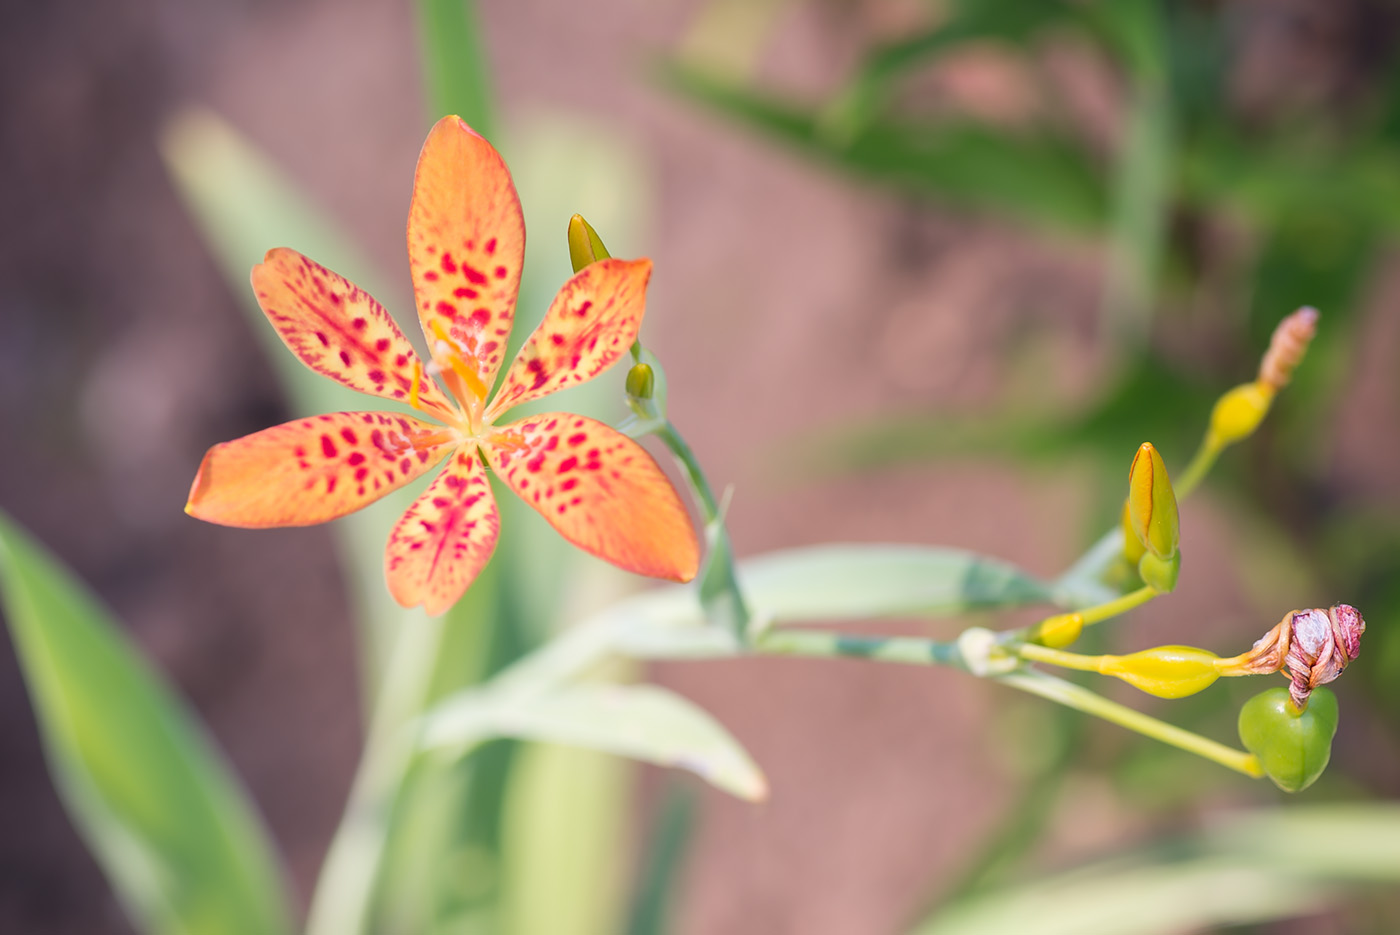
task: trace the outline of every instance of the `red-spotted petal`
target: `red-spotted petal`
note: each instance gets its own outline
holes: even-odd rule
[[[487,476],[472,444],[459,447],[444,471],[408,509],[392,531],[386,551],[386,574],[391,595],[406,608],[422,604],[429,615],[439,614],[451,607],[462,595],[488,561],[496,545],[499,529],[499,516]]]
[[[434,321],[445,327],[484,386],[490,388],[500,367],[513,318],[524,252],[524,222],[519,200],[509,172],[497,151],[458,117],[448,116],[436,123],[423,147],[417,168],[407,230],[408,250],[419,316],[430,345],[435,341]]]
[[[262,263],[253,268],[251,279],[258,302],[281,338],[298,358],[311,369],[357,391],[407,402],[411,395],[415,364],[421,367],[418,356],[387,311],[377,301],[349,281],[289,248],[269,250]],[[444,392],[427,375],[420,379],[419,398],[422,409],[444,418],[451,418],[454,410]]]
[[[355,511],[425,473],[460,441],[454,431],[407,416],[373,412],[345,412],[309,418],[279,425],[211,448],[204,458],[191,489],[185,511],[194,517],[228,526],[249,527],[303,526],[321,523]]]
[[[567,413],[548,413],[524,419],[497,429],[483,448],[496,473],[571,543],[622,568],[643,575],[688,582],[697,573],[699,549],[695,531],[677,493],[651,456],[638,443],[596,420]]]
[[[499,392],[487,411],[487,420],[492,420],[512,407],[586,381],[603,372],[625,354],[636,339],[645,308],[645,292],[653,264],[645,259],[632,261],[609,259],[591,264],[565,283],[555,298],[540,325],[522,347]]]

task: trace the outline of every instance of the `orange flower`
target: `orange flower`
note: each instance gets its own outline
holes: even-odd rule
[[[496,396],[490,397],[513,321],[524,250],[523,215],[509,171],[494,148],[455,115],[435,124],[419,157],[408,223],[408,250],[419,316],[433,360],[426,368],[384,307],[352,283],[288,248],[272,249],[250,277],[260,305],[287,346],[311,369],[358,391],[405,402],[441,424],[391,412],[345,412],[289,422],[209,449],[193,483],[186,509],[191,516],[233,527],[309,526],[349,514],[422,475],[446,458],[448,466],[401,517],[389,537],[385,566],[390,591],[401,604],[440,614],[458,599],[485,565],[497,543],[499,519],[485,464],[573,544],[628,571],[686,582],[697,573],[699,543],[678,494],[649,454],[633,440],[596,420],[555,411],[496,425],[508,409],[598,376],[628,351],[641,326],[651,262],[608,259],[590,265],[567,281],[512,364]]]

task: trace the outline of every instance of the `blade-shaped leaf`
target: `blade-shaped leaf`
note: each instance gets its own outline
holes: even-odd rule
[[[1011,564],[964,550],[910,545],[866,544],[842,544],[793,549],[750,558],[740,564],[740,580],[755,612],[786,620],[827,620],[956,613],[974,609],[1023,605],[1051,600],[1050,586]]]
[[[1106,198],[1100,174],[1082,145],[1049,127],[1030,127],[1009,131],[963,119],[932,122],[881,120],[872,123],[849,141],[833,141],[823,129],[820,116],[812,107],[788,102],[766,93],[725,83],[702,71],[674,63],[661,72],[662,81],[678,93],[790,145],[803,154],[907,192],[937,198],[959,207],[992,210],[1044,227],[1082,232],[1101,229],[1106,212]]]
[[[3,604],[38,721],[53,777],[66,807],[138,929],[154,935],[237,935],[290,932],[292,927],[275,852],[251,803],[186,708],[131,646],[118,625],[67,571],[7,518],[0,513],[0,582],[3,586]]]
[[[1110,861],[1022,885],[989,891],[941,912],[913,930],[914,935],[1002,935],[1032,931],[1042,935],[1157,935],[1287,918],[1320,909],[1343,893],[1340,885],[1400,881],[1400,810],[1389,804],[1349,804],[1242,813],[1217,822],[1210,830],[1172,843],[1122,854]]]
[[[385,291],[384,281],[338,232],[336,227],[269,158],[215,114],[191,110],[173,120],[162,137],[162,153],[176,189],[225,276],[231,290],[248,312],[253,333],[261,340],[296,416],[364,408],[365,397],[308,370],[284,347],[256,303],[248,273],[270,247],[287,244],[347,278],[374,296],[389,310],[413,308],[400,290]],[[364,640],[361,656],[372,699],[380,674],[377,668],[390,656],[393,637],[399,626],[418,623],[417,615],[399,608],[384,587],[383,552],[387,532],[412,498],[412,490],[397,492],[335,524],[354,595],[359,627]],[[404,330],[402,316],[396,316],[405,335],[417,332],[417,325]],[[396,408],[387,401],[375,408]]]
[[[426,748],[471,746],[493,737],[510,737],[566,744],[609,752],[665,766],[690,770],[720,789],[752,802],[767,797],[767,784],[761,772],[740,744],[712,717],[679,695],[654,685],[628,686],[584,683],[535,694],[509,693],[466,693],[444,703],[426,718],[422,744]]]

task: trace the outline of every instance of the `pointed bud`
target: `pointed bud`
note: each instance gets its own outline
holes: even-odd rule
[[[1301,362],[1315,334],[1319,315],[1315,309],[1304,306],[1282,320],[1272,334],[1269,347],[1262,359],[1259,374],[1259,381],[1276,391],[1281,389],[1290,381],[1292,373]]]
[[[580,214],[574,214],[569,221],[567,235],[571,261],[575,274],[591,264],[611,257],[599,236],[590,224]]]
[[[1129,521],[1133,532],[1148,552],[1163,560],[1169,559],[1176,554],[1179,540],[1179,523],[1177,503],[1164,463],[1151,443],[1144,443],[1137,452],[1130,470],[1128,506]]]
[[[1209,427],[1209,437],[1214,447],[1222,447],[1242,440],[1254,432],[1267,414],[1276,391],[1271,385],[1261,382],[1256,382],[1235,387],[1221,396],[1212,410]]]
[[[1199,692],[1214,682],[1220,674],[1216,666],[1217,656],[1207,650],[1186,646],[1162,646],[1123,656],[1104,656],[1099,664],[1099,673],[1118,678],[1149,694],[1164,698],[1180,698]]]
[[[636,363],[628,372],[625,383],[625,389],[629,398],[637,400],[650,400],[654,394],[655,380],[652,368],[647,363]]]

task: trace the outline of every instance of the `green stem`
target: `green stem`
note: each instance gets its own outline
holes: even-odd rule
[[[719,505],[704,473],[691,449],[669,420],[665,420],[654,430],[657,437],[663,442],[685,469],[689,481],[699,500],[707,522],[718,520],[721,514]]]
[[[1088,626],[1114,617],[1137,607],[1151,600],[1160,593],[1154,588],[1146,585],[1113,600],[1078,612],[1084,625]]]
[[[1225,446],[1215,440],[1208,434],[1174,486],[1178,501],[1183,500],[1196,489],[1211,469]]]
[[[368,931],[372,906],[387,841],[388,827],[415,752],[416,738],[404,728],[419,714],[431,691],[433,666],[448,617],[417,620],[399,630],[375,705],[370,729],[345,812],[325,858],[309,912],[305,935],[357,935]]]
[[[757,638],[751,648],[754,653],[765,655],[782,655],[821,658],[851,657],[910,664],[945,665],[964,668],[962,656],[956,642],[900,637],[868,637],[829,631],[780,628],[766,631]]]
[[[1036,670],[1025,670],[996,677],[1000,682],[1098,717],[1212,761],[1253,778],[1261,778],[1264,774],[1256,756],[1167,723],[1102,697],[1083,687]]]

